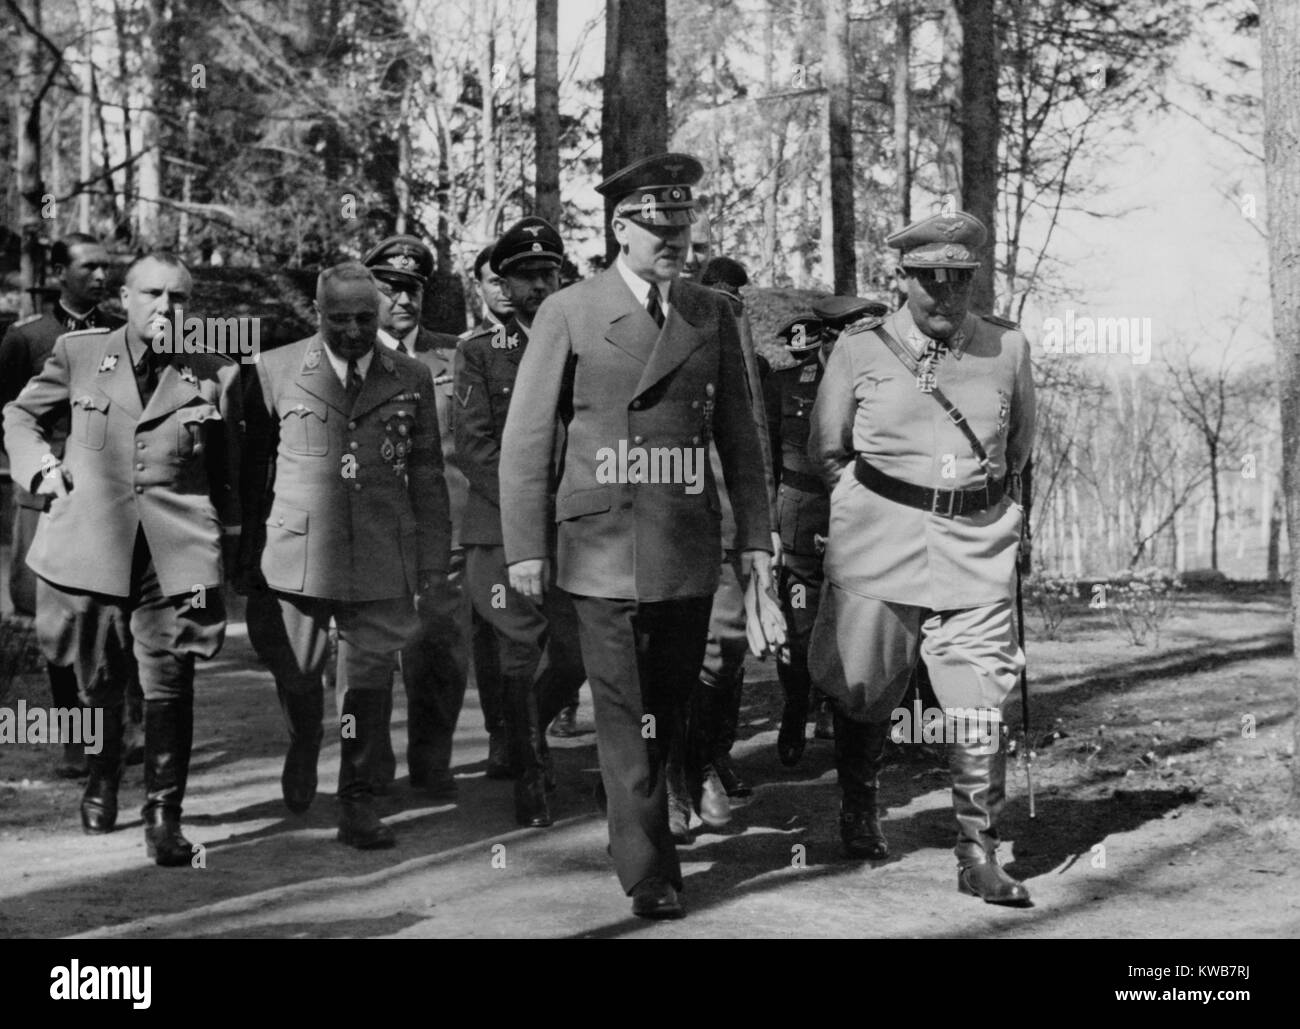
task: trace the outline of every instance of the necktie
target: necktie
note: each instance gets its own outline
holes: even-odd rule
[[[159,374],[157,364],[150,349],[146,349],[139,361],[133,367],[136,381],[142,404],[147,407],[153,394],[157,388]]]
[[[646,306],[647,313],[652,317],[659,329],[663,327],[665,319],[664,313],[661,304],[659,291],[657,285],[651,283]]]
[[[409,355],[409,351],[406,345],[403,341],[399,340],[397,346],[398,352],[404,355]]]
[[[345,391],[350,408],[354,406],[362,388],[363,381],[356,358],[348,361],[347,380]]]

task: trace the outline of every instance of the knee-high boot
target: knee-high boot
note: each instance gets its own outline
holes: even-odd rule
[[[955,851],[959,863],[958,886],[960,892],[980,897],[988,903],[1023,906],[1030,902],[1028,890],[997,865],[995,854],[998,843],[997,821],[1005,801],[1006,755],[999,736],[989,743],[972,738],[972,732],[960,728],[953,738],[959,740],[949,746],[949,761],[952,778],[953,805],[958,827],[958,839]]]
[[[743,665],[737,672],[720,703],[713,753],[713,765],[728,797],[746,797],[752,794],[752,788],[743,780],[735,769],[731,759],[730,752],[736,741],[744,681]]]
[[[47,670],[53,707],[61,709],[79,709],[82,705],[79,694],[75,671],[72,666],[51,664],[47,662]],[[75,779],[84,777],[89,773],[88,758],[84,749],[84,744],[64,741],[60,762],[56,765],[55,774],[61,778]]]
[[[878,860],[888,857],[888,846],[879,822],[878,807],[878,780],[889,722],[862,723],[853,721],[834,709],[834,740],[836,765],[841,793],[840,831],[845,856]]]
[[[80,807],[80,813],[84,831],[89,834],[100,834],[112,831],[115,826],[118,810],[118,790],[123,771],[122,728],[123,710],[120,701],[115,705],[103,707],[103,723],[101,733],[101,746],[98,754],[84,754],[89,774]]]
[[[514,800],[516,823],[522,826],[543,827],[553,825],[546,794],[545,777],[546,756],[543,735],[544,727],[540,719],[534,675],[509,675],[503,677],[507,706],[507,724],[511,762],[517,773],[514,785]]]
[[[282,794],[287,807],[297,815],[309,810],[316,794],[318,781],[318,759],[323,736],[322,722],[324,702],[322,687],[312,682],[308,691],[292,692],[277,683],[276,689],[289,737],[289,742],[282,773]]]
[[[147,852],[160,866],[187,867],[192,863],[193,845],[181,834],[180,819],[188,777],[193,735],[193,697],[185,696],[160,700],[144,700],[145,751],[144,764],[146,798],[142,813],[144,822]]]
[[[790,664],[778,662],[777,671],[785,696],[784,710],[777,742],[778,756],[784,766],[793,767],[800,761],[806,745],[806,727],[811,681],[805,664]]]
[[[344,732],[341,739],[338,796],[340,807],[338,840],[358,849],[380,849],[395,846],[395,838],[392,832],[380,819],[376,810],[374,785],[379,776],[378,770],[389,742],[387,718],[390,710],[386,695],[392,688],[379,690],[349,690],[343,695],[342,716],[352,718],[351,732]]]

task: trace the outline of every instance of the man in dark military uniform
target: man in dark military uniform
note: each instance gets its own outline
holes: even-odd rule
[[[539,308],[518,376],[528,386],[513,397],[503,437],[500,478],[504,544],[512,588],[540,602],[549,583],[552,521],[558,522],[557,585],[572,596],[577,610],[582,653],[592,692],[613,862],[636,915],[651,918],[681,917],[681,869],[669,829],[664,764],[678,706],[686,701],[699,675],[722,550],[718,489],[706,454],[711,439],[716,440],[737,523],[736,543],[745,575],[753,570],[768,587],[771,533],[759,435],[752,418],[735,319],[725,297],[680,278],[695,213],[690,187],[703,175],[699,161],[685,154],[663,154],[636,162],[602,182],[597,189],[616,203],[610,224],[620,252],[612,268],[550,296]]]
[[[842,793],[840,829],[847,852],[875,856],[887,852],[876,808],[877,779],[885,738],[918,656],[926,662],[946,732],[958,835],[959,890],[995,904],[1028,904],[1028,891],[996,864],[997,820],[1005,799],[1005,751],[1001,744],[1001,708],[1024,666],[1013,617],[1014,576],[1023,516],[1017,480],[1030,454],[1036,418],[1028,341],[1011,322],[969,313],[970,284],[987,234],[981,222],[961,211],[914,223],[887,240],[901,252],[898,275],[907,303],[890,317],[868,321],[842,337],[829,361],[815,406],[808,452],[820,465],[831,496],[825,564],[826,585],[810,645],[809,666],[814,682],[837,701],[836,762]]]
[[[31,545],[27,561],[38,577],[37,632],[49,660],[74,667],[84,701],[105,711],[103,748],[90,760],[90,776],[80,810],[88,833],[110,832],[116,822],[121,765],[119,724],[129,668],[121,657],[126,646],[134,646],[144,698],[146,800],[143,809],[147,852],[159,865],[190,866],[194,850],[179,829],[192,746],[195,657],[211,658],[222,647],[226,623],[222,594],[224,544],[239,532],[238,480],[240,405],[239,365],[214,353],[161,354],[158,334],[190,296],[191,278],[185,266],[171,254],[157,253],[138,258],[127,269],[121,293],[128,323],[115,331],[92,330],[60,336],[41,371],[5,409],[5,430],[16,481],[55,498]],[[70,416],[70,432],[62,461],[52,453],[48,426]]]
[[[474,608],[472,604],[466,604],[469,608],[475,682],[485,726],[489,734],[489,749],[486,772],[489,778],[506,779],[514,776],[510,759],[506,727],[505,702],[501,682],[495,630]],[[503,279],[492,271],[489,263],[495,244],[491,242],[478,253],[473,264],[473,274],[480,296],[479,314],[473,327],[461,334],[459,340],[465,340],[480,330],[506,324],[513,313],[513,308],[505,292]],[[570,735],[574,720],[571,716],[559,735]],[[563,710],[556,720],[557,724],[565,717]]]
[[[14,399],[32,377],[40,372],[59,335],[91,329],[113,330],[123,325],[122,319],[99,308],[107,295],[108,254],[103,246],[92,236],[76,233],[57,241],[51,249],[51,265],[61,289],[51,312],[33,315],[11,325],[0,344],[0,408]],[[53,499],[47,494],[35,495],[15,481],[16,508],[13,529],[10,592],[16,613],[35,618],[36,578],[25,561],[41,515]],[[79,704],[75,671],[70,667],[46,663],[54,708],[73,708]],[[127,698],[128,760],[142,757],[141,703],[137,676],[132,675]],[[65,778],[81,777],[87,773],[86,759],[80,744],[66,743],[56,773]],[[51,428],[49,440],[53,455],[62,458],[69,425],[66,419]]]
[[[548,826],[552,821],[546,794],[548,759],[544,729],[585,680],[572,601],[551,585],[540,603],[510,588],[501,533],[500,478],[501,441],[521,362],[528,347],[534,315],[544,300],[558,289],[558,272],[565,252],[558,232],[544,219],[529,216],[514,224],[496,244],[489,266],[502,278],[514,313],[503,325],[486,327],[461,343],[455,385],[458,404],[454,419],[457,443],[470,483],[469,510],[465,532],[467,585],[475,610],[494,627],[498,643],[511,762],[515,773],[515,818],[521,826]]]
[[[377,768],[389,743],[389,700],[395,656],[421,631],[418,610],[444,590],[449,556],[450,522],[432,374],[425,364],[383,346],[377,339],[380,294],[369,271],[350,261],[322,271],[317,286],[318,334],[261,356],[246,401],[247,434],[244,497],[245,524],[265,528],[249,535],[239,562],[248,582],[268,587],[250,594],[249,638],[273,674],[291,735],[281,783],[286,803],[296,814],[307,810],[315,796],[322,712],[321,679],[331,618],[338,624],[339,679],[347,682],[340,727],[339,841],[364,850],[394,845],[392,831],[380,821],[373,802]]]
[[[425,597],[420,609],[421,633],[401,653],[401,671],[407,699],[407,762],[412,786],[434,797],[449,798],[456,796],[456,783],[450,770],[453,738],[465,693],[467,670],[466,638],[469,630],[469,602],[462,589],[464,559],[459,536],[465,515],[468,485],[458,461],[452,427],[453,367],[457,337],[424,329],[419,322],[424,289],[434,273],[434,253],[415,236],[394,236],[380,243],[362,259],[377,282],[380,295],[378,339],[384,346],[420,360],[432,373],[451,517],[451,556],[446,583]],[[495,659],[478,671],[480,680],[494,673]],[[391,746],[384,759],[385,773],[391,768]],[[340,680],[338,689],[346,691],[346,683]]]
[[[776,517],[783,555],[778,578],[780,600],[787,620],[787,644],[778,650],[777,671],[786,698],[777,743],[778,755],[783,765],[792,766],[799,762],[806,744],[806,724],[812,690],[807,668],[807,645],[816,616],[822,583],[822,553],[825,546],[830,502],[817,465],[806,454],[812,408],[834,343],[845,327],[871,314],[884,314],[886,305],[864,298],[831,296],[814,302],[814,314],[793,319],[779,333],[796,364],[771,373],[766,379],[766,407],[777,488]],[[833,738],[833,732],[824,728],[821,738]]]

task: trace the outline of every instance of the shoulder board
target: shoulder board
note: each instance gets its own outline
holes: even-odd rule
[[[99,327],[94,327],[78,330],[74,330],[61,334],[68,337],[77,336],[106,334],[114,331],[104,325]]]
[[[484,325],[472,330],[468,330],[459,337],[459,343],[464,344],[482,338],[491,338],[499,326],[493,325]]]
[[[37,313],[28,316],[12,323],[12,328],[16,328],[24,326],[40,320],[44,315]]]
[[[991,314],[981,314],[980,317],[984,320],[996,325],[1008,329],[1017,330],[1021,327],[1016,323],[1011,321]]]
[[[886,316],[876,315],[869,315],[851,323],[842,330],[842,335],[854,334],[872,330],[884,324],[886,320]]]

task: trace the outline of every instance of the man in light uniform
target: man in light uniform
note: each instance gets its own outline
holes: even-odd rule
[[[1014,576],[1023,512],[1018,500],[1019,475],[1030,455],[1035,412],[1028,342],[1012,323],[968,313],[970,284],[987,232],[978,219],[959,211],[914,223],[888,239],[901,253],[898,275],[908,303],[888,318],[865,323],[839,339],[814,405],[809,454],[820,462],[831,496],[823,598],[811,643],[809,668],[816,685],[837,700],[837,769],[842,792],[840,827],[849,853],[885,850],[876,809],[876,778],[892,712],[902,697],[918,655],[925,661],[946,721],[958,832],[959,890],[993,903],[1027,905],[1028,892],[996,864],[997,820],[1005,798],[1005,756],[1000,733],[1001,707],[1024,666],[1013,619]]]

